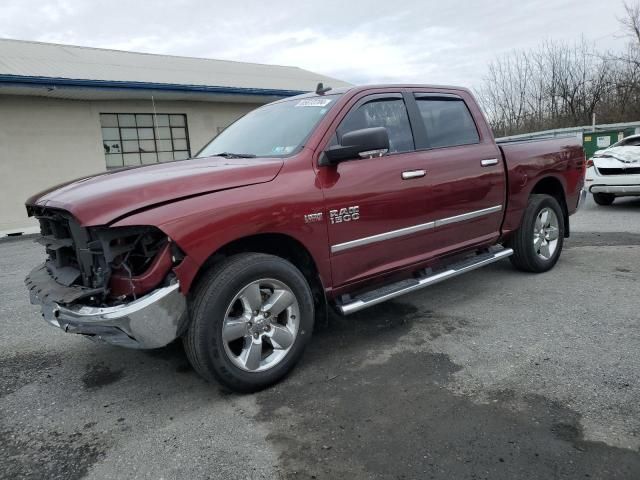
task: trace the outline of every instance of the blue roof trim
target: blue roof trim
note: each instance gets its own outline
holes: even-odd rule
[[[252,88],[196,85],[173,84],[146,82],[118,81],[104,80],[76,79],[50,77],[28,76],[5,74],[0,74],[0,85],[7,84],[49,87],[112,89],[119,89],[148,90],[182,92],[208,93],[215,94],[240,95],[275,96],[285,97],[308,93],[308,91]]]

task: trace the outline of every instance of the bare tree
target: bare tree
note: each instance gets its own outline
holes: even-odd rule
[[[612,122],[640,120],[640,3],[624,3],[625,17],[619,20],[630,40],[625,51],[617,53],[599,53],[595,45],[582,40],[575,44],[547,42],[530,51],[515,51],[491,62],[488,67],[488,72],[477,92],[497,135],[506,135],[548,129],[590,124],[593,114],[602,122]]]
[[[626,34],[638,45],[640,45],[640,3],[629,3],[631,2],[623,2],[625,12],[625,16],[618,19],[624,29]]]

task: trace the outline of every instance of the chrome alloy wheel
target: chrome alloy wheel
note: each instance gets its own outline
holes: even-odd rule
[[[549,208],[543,208],[537,215],[533,231],[533,242],[534,250],[539,257],[545,260],[549,260],[554,254],[557,248],[559,233],[559,221],[557,216],[553,210]]]
[[[284,359],[293,345],[298,332],[300,321],[299,304],[292,290],[282,282],[274,279],[260,279],[244,287],[233,299],[227,309],[222,328],[222,335],[226,354],[233,364],[245,371],[254,372],[264,371],[274,367]]]

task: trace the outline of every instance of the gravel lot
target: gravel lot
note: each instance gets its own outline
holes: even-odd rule
[[[611,207],[597,207],[590,201],[572,220],[573,234],[557,267],[545,275],[528,275],[512,270],[508,260],[347,318],[332,317],[328,326],[319,327],[304,360],[286,381],[259,394],[244,396],[226,393],[200,380],[190,368],[179,344],[155,351],[134,351],[96,344],[49,327],[39,317],[38,308],[30,306],[22,282],[26,273],[43,258],[42,248],[28,239],[6,240],[0,243],[0,478],[93,478],[285,479],[534,478],[640,479],[640,200],[619,201]]]

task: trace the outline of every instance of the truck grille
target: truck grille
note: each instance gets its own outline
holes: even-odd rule
[[[627,175],[640,174],[640,167],[631,167],[629,168],[597,168],[598,172],[602,175]]]

